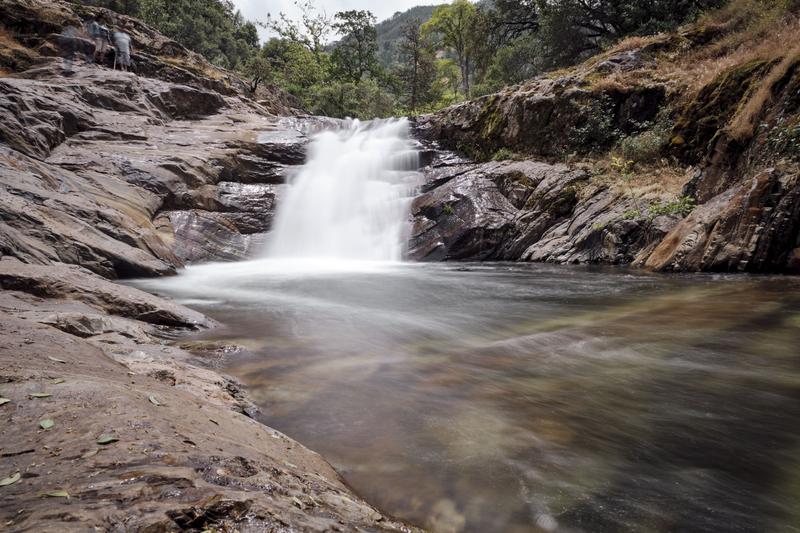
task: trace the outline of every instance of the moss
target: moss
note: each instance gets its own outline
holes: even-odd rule
[[[571,213],[578,200],[578,188],[574,185],[568,185],[561,191],[557,197],[548,207],[547,211],[554,216],[566,216]]]
[[[480,122],[483,124],[480,135],[484,139],[490,139],[496,136],[503,120],[503,114],[501,108],[499,95],[492,95],[486,99],[481,111],[481,117]]]

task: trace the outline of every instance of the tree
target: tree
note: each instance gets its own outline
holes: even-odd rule
[[[378,45],[375,27],[376,20],[371,12],[362,10],[353,10],[336,13],[334,27],[343,37],[333,50],[331,59],[334,72],[338,79],[358,84],[368,74],[374,77],[380,75],[380,68],[377,58]]]
[[[403,36],[398,48],[401,65],[398,71],[398,77],[403,85],[404,89],[405,104],[412,113],[416,112],[420,107],[425,107],[437,98],[433,91],[437,73],[435,53],[428,37],[421,29],[422,24],[419,19],[413,19],[403,24]]]
[[[280,12],[276,20],[270,15],[265,27],[274,31],[283,39],[301,44],[314,54],[318,62],[321,63],[323,51],[327,38],[333,29],[332,20],[324,11],[318,11],[311,0],[295,0],[295,4],[302,14],[299,24]]]
[[[435,9],[432,17],[424,26],[427,33],[439,36],[442,45],[451,49],[455,53],[461,75],[462,90],[465,97],[469,98],[470,92],[470,79],[472,47],[474,40],[471,39],[472,23],[477,11],[476,6],[467,0],[454,0],[452,4],[440,6]]]

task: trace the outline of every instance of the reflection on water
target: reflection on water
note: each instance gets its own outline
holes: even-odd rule
[[[244,381],[263,410],[263,421],[325,455],[363,497],[388,512],[439,532],[622,531],[800,531],[800,282],[791,278],[665,277],[622,271],[530,265],[394,265],[315,273],[264,262],[195,268],[180,278],[150,282],[146,286],[187,301],[230,326],[219,337],[243,341],[253,350],[226,370]]]

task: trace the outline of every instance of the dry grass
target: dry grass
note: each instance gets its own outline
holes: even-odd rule
[[[698,24],[700,28],[722,32],[724,35],[711,44],[679,57],[664,66],[665,71],[671,71],[676,74],[688,84],[689,92],[693,92],[708,84],[723,72],[735,66],[758,60],[772,60],[779,59],[789,43],[795,43],[800,29],[800,20],[797,15],[781,5],[781,2],[766,2],[758,0],[735,0],[726,7],[705,16]]]
[[[19,50],[26,50],[26,48],[19,43],[16,39],[14,33],[4,27],[5,26],[0,25],[0,46],[4,46],[12,49]]]
[[[727,129],[727,133],[734,139],[741,141],[749,140],[754,135],[763,111],[771,102],[773,97],[773,89],[777,82],[784,78],[791,68],[800,62],[800,42],[797,42],[784,57],[782,61],[774,66],[761,82],[757,90],[744,104],[737,112]]]
[[[674,198],[680,195],[683,187],[691,177],[691,169],[672,165],[665,161],[661,161],[650,164],[640,164],[635,166],[632,173],[624,175],[615,168],[611,153],[604,158],[593,160],[587,160],[577,165],[588,170],[594,176],[593,182],[598,185],[607,186],[628,195],[632,195],[642,200],[653,201],[659,201]]]

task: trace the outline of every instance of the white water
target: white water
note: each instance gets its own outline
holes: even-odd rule
[[[310,143],[306,164],[290,183],[289,191],[278,207],[274,227],[269,239],[266,256],[271,259],[308,261],[314,263],[368,261],[377,262],[402,260],[408,232],[408,211],[411,195],[420,182],[418,154],[410,140],[408,120],[395,120],[364,122],[353,121],[343,130],[321,132]]]

